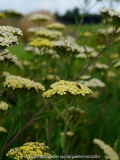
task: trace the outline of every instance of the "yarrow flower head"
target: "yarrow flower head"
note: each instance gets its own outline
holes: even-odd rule
[[[113,25],[117,26],[118,28],[120,25],[120,12],[117,11],[111,8],[101,7],[100,6],[99,10],[105,17],[106,20],[111,19],[112,19],[113,23]]]
[[[6,134],[7,131],[4,127],[0,126],[0,132],[5,132]]]
[[[18,40],[17,37],[18,35],[22,35],[22,31],[18,28],[16,28],[8,26],[0,26],[0,53],[2,51],[7,47],[14,44],[18,44]]]
[[[5,49],[0,55],[0,63],[2,67],[2,63],[3,65],[8,63],[8,65],[15,64],[17,61],[17,57],[16,56],[11,54],[9,51],[10,50]]]
[[[65,29],[66,26],[64,24],[57,22],[50,24],[46,26],[47,29],[54,30],[61,30]]]
[[[103,150],[105,155],[104,158],[108,160],[108,159],[111,160],[119,160],[119,156],[117,154],[110,145],[105,144],[104,142],[99,139],[95,139],[94,138],[93,143],[97,145]]]
[[[29,20],[35,22],[44,22],[49,20],[50,18],[50,16],[41,14],[35,14],[30,16]]]
[[[15,91],[21,91],[19,90],[25,91],[38,92],[43,91],[45,90],[44,86],[41,85],[41,83],[38,83],[28,79],[20,77],[21,76],[7,76],[3,85],[5,85],[3,86],[11,89]]]
[[[47,39],[39,38],[37,38],[35,39],[27,44],[29,45],[27,46],[40,47],[38,48],[44,47],[51,48],[52,46],[51,42]]]
[[[74,133],[72,131],[68,131],[67,134],[68,137],[70,137],[74,136]],[[64,132],[62,132],[61,131],[60,136],[64,136]]]
[[[100,80],[96,78],[92,78],[94,79],[90,79],[89,81],[79,81],[82,83],[86,86],[92,88],[100,88],[105,87],[105,83]]]
[[[13,18],[15,17],[20,18],[24,16],[21,14],[21,13],[11,9],[7,10],[5,10],[5,14],[10,17]]]
[[[87,95],[92,93],[92,92],[89,88],[82,84],[77,82],[72,82],[61,80],[58,82],[56,82],[50,86],[52,88],[50,89],[49,90],[44,92],[43,94],[43,98],[44,97],[47,99],[52,101],[53,103],[58,100],[63,99],[69,103],[72,99],[79,101],[80,100],[84,98],[81,98]]]
[[[44,30],[40,30],[36,31],[36,34],[38,37],[45,38],[52,40],[58,40],[61,36],[62,38],[62,32],[58,31],[53,31],[46,29],[42,29]]]
[[[37,159],[45,159],[46,156],[46,159],[50,159],[51,155],[45,151],[49,148],[49,147],[44,144],[45,143],[33,142],[29,142],[27,143],[26,143],[22,146],[17,148],[11,149],[10,150],[6,155],[7,156],[8,156],[12,159],[20,159],[18,160],[22,159],[26,159],[30,160]]]
[[[82,48],[75,43],[70,42],[66,40],[61,40],[57,41],[53,41],[52,43],[53,49],[55,49],[58,54],[62,56],[63,54],[63,56],[73,54],[77,55],[75,54],[80,54],[82,50],[83,52],[84,50],[84,48]]]
[[[5,102],[1,101],[0,102],[0,110],[4,110],[2,111],[8,110],[9,105]]]

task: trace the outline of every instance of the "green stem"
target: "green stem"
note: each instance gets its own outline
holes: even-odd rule
[[[68,109],[67,109],[65,122],[65,126],[64,137],[65,138],[64,145],[64,151],[63,152],[65,156],[65,160],[66,160],[67,150],[66,146],[67,142],[67,135],[68,121]]]
[[[64,120],[65,120],[65,118],[55,105],[54,106],[57,112],[61,115]]]
[[[1,155],[3,155],[5,148],[6,145],[9,139],[11,133],[14,126],[15,120],[18,114],[19,108],[19,104],[17,107],[17,110],[13,119],[12,124],[11,126],[7,137],[2,150],[1,153]],[[1,156],[0,158],[2,158]]]

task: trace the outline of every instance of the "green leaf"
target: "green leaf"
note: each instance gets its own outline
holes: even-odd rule
[[[63,151],[64,149],[65,138],[64,135],[61,135],[60,145],[62,149]]]

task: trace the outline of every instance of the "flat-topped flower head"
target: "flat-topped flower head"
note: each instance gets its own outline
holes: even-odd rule
[[[16,63],[17,61],[17,57],[16,56],[11,54],[9,51],[10,50],[5,49],[0,55],[0,62],[1,66],[7,64],[10,66],[11,65]],[[0,68],[1,68],[1,67],[0,66]]]
[[[67,136],[70,137],[74,136],[74,133],[71,131],[67,131]],[[61,131],[60,136],[64,136],[64,132],[62,132]]]
[[[120,12],[117,11],[111,8],[101,7],[100,6],[99,10],[105,17],[106,21],[108,19],[112,19],[113,23],[113,25],[117,26],[118,28],[120,25],[120,21],[119,23],[120,19]]]
[[[32,80],[26,79],[28,78],[23,78],[19,76],[7,76],[3,85],[5,85],[3,86],[11,89],[15,91],[21,91],[19,90],[23,91],[36,92],[44,91],[45,90],[44,86],[41,85],[41,83],[35,82]]]
[[[93,35],[92,34],[92,33],[87,31],[85,32],[80,32],[79,36],[82,37],[80,36],[87,38]]]
[[[8,156],[12,159],[20,159],[18,160],[23,159],[33,160],[36,159],[50,159],[51,155],[50,154],[46,152],[49,147],[44,144],[45,143],[33,142],[28,142],[27,144],[26,142],[23,146],[12,149],[10,149],[6,155],[7,156]],[[26,157],[26,158],[24,157],[25,155]],[[43,156],[44,158],[41,157]]]
[[[50,18],[50,16],[42,14],[34,14],[30,16],[29,20],[35,22],[44,22],[49,20]]]
[[[82,81],[83,84],[88,87],[93,88],[98,88],[96,87],[100,88],[105,87],[105,83],[100,80],[96,78],[94,78],[88,81]]]
[[[18,44],[18,41],[17,36],[22,35],[22,31],[18,28],[16,28],[8,26],[0,26],[0,53],[2,51],[7,47],[14,44]]]
[[[0,126],[0,132],[5,132],[6,134],[7,131],[4,127]]]
[[[81,53],[77,55],[76,54],[75,58],[82,59],[86,59],[87,57],[85,53]]]
[[[9,105],[5,102],[1,101],[0,102],[0,110],[4,110],[2,111],[8,110]]]
[[[67,27],[63,24],[58,22],[54,22],[54,23],[47,25],[46,28],[52,30],[61,30],[61,31]]]
[[[95,63],[94,68],[100,70],[107,70],[108,69],[108,65],[99,63]]]
[[[98,139],[94,139],[93,142],[95,144],[99,146],[97,147],[101,147],[99,148],[103,150],[105,155],[104,158],[108,160],[108,159],[111,160],[119,160],[119,156],[117,154],[110,145],[105,144],[102,140]]]
[[[61,56],[69,55],[72,54],[76,54],[74,55],[79,54],[82,52],[82,53],[86,50],[84,48],[79,46],[75,43],[65,40],[61,40],[57,41],[53,41],[52,43],[53,49],[55,49],[57,53]]]
[[[35,39],[27,44],[29,45],[27,46],[39,47],[40,48],[44,47],[51,48],[52,46],[51,42],[47,39],[39,38],[37,38]]]
[[[61,36],[62,38],[62,32],[58,31],[54,31],[46,29],[42,29],[44,30],[40,30],[36,31],[36,34],[38,37],[45,38],[52,40],[56,40],[60,39]]]
[[[45,98],[53,101],[57,101],[56,100],[64,98],[67,102],[71,101],[73,99],[81,100],[81,98],[92,93],[92,92],[89,88],[82,84],[77,82],[71,82],[63,80],[58,81],[60,82],[56,82],[50,86],[52,88],[48,90],[43,93],[43,97],[45,97]]]
[[[29,28],[28,28],[27,32],[32,33],[30,34],[34,34],[39,30],[43,30],[47,28],[41,27],[31,27]]]
[[[19,18],[23,17],[23,16],[20,12],[10,9],[8,10],[6,10],[4,11],[6,15],[12,18],[16,18],[14,17]]]
[[[120,59],[114,66],[114,68],[120,68]]]
[[[0,13],[0,19],[6,18],[5,17],[5,16],[1,11]]]

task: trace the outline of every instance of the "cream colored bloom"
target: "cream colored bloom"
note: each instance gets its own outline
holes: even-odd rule
[[[52,30],[61,30],[65,29],[66,26],[63,24],[58,22],[54,22],[54,23],[47,25],[46,28]]]
[[[105,159],[114,160],[119,160],[119,156],[117,154],[110,145],[105,144],[104,142],[99,139],[95,139],[94,138],[93,143],[99,146],[104,152],[105,156],[104,157]]]
[[[0,132],[5,132],[6,134],[7,131],[4,127],[0,126]]]
[[[120,61],[118,61],[114,66],[114,68],[120,68]]]
[[[100,88],[105,87],[105,83],[100,80],[96,78],[94,78],[88,81],[83,81],[83,84],[88,87],[93,88],[99,87]]]
[[[94,68],[100,70],[107,70],[108,69],[108,65],[99,63],[95,63]]]
[[[43,93],[43,97],[48,98],[54,96],[60,96],[68,94],[76,96],[78,95],[85,96],[87,94],[89,94],[93,92],[87,87],[80,83],[76,82],[72,82],[61,80],[58,82],[56,82],[50,86],[52,88],[47,91]]]
[[[42,22],[48,21],[50,18],[50,16],[42,14],[34,14],[30,16],[29,20],[36,22],[36,21],[39,22],[39,21]]]
[[[68,131],[67,134],[68,137],[70,137],[74,136],[74,133],[70,131]],[[64,136],[64,132],[62,132],[61,131],[60,136]]]
[[[58,40],[61,36],[62,38],[62,32],[58,31],[52,31],[47,29],[45,30],[40,30],[36,31],[36,34],[38,37],[45,38],[52,40]]]
[[[41,85],[41,83],[38,83],[28,79],[20,77],[21,76],[7,76],[4,83],[4,87],[10,88],[10,89],[14,90],[18,89],[22,90],[26,90],[29,91],[27,90],[34,92],[38,92],[43,91],[45,90],[44,86]]]
[[[2,111],[8,110],[9,105],[5,102],[1,101],[0,102],[0,110],[4,110]]]

